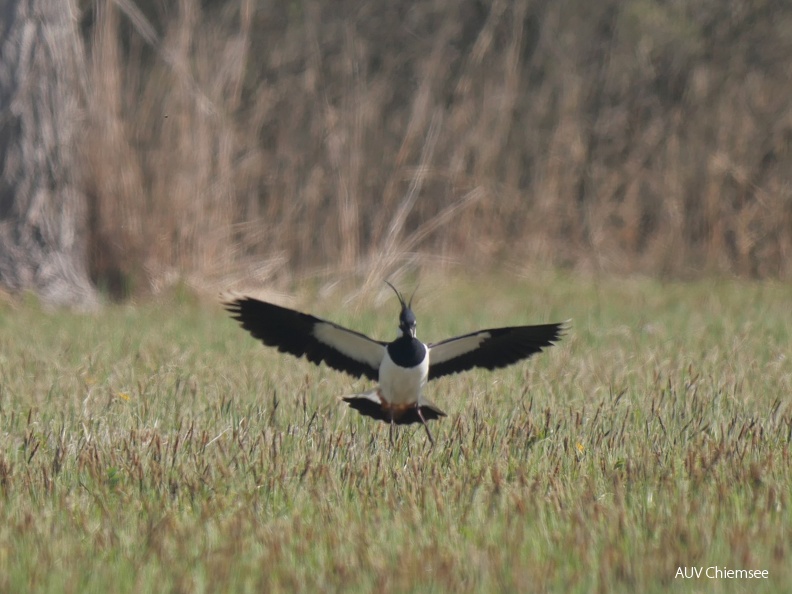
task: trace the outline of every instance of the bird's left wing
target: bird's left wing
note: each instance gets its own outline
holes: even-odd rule
[[[375,381],[378,379],[379,367],[385,353],[385,343],[374,340],[364,335],[310,315],[248,297],[235,297],[223,303],[225,307],[244,328],[266,345],[275,347],[280,351],[299,357],[304,356],[313,363],[325,362],[328,366],[356,377],[364,376]]]
[[[562,337],[565,327],[563,323],[490,329],[483,330],[429,345],[429,380],[478,367],[493,369],[507,366],[529,357],[552,345]]]

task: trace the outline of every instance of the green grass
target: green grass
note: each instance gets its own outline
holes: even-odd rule
[[[381,591],[738,592],[783,592],[792,581],[792,536],[790,450],[792,435],[791,287],[728,281],[664,284],[648,280],[587,281],[547,274],[531,282],[502,277],[421,287],[415,305],[421,338],[435,340],[480,327],[572,319],[572,329],[559,345],[527,362],[495,373],[477,372],[434,381],[427,393],[450,417],[431,425],[438,445],[430,450],[421,427],[401,428],[391,449],[386,428],[347,410],[335,397],[364,389],[370,384],[272,352],[251,339],[213,303],[181,298],[134,306],[112,306],[93,316],[44,311],[31,301],[0,304],[0,592],[200,592]],[[345,306],[341,296],[306,296],[300,307],[384,339],[394,336],[397,305],[393,297]],[[674,577],[679,566],[769,570],[769,580],[684,580]]]

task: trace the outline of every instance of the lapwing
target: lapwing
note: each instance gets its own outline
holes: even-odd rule
[[[225,307],[246,331],[266,345],[317,364],[323,362],[332,368],[356,377],[364,377],[379,382],[377,387],[365,393],[343,397],[350,407],[364,415],[390,424],[389,436],[392,444],[394,424],[422,423],[431,444],[435,442],[427,422],[447,415],[424,397],[423,392],[428,381],[478,367],[490,370],[507,366],[529,357],[552,345],[562,337],[564,323],[497,328],[481,330],[435,343],[425,344],[416,337],[416,319],[411,307],[412,297],[407,303],[400,292],[389,282],[385,281],[396,294],[401,306],[397,338],[390,342],[379,341],[329,321],[247,296],[235,296],[224,302]]]

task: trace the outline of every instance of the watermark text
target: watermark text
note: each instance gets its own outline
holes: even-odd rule
[[[699,579],[703,578],[712,579],[769,579],[769,571],[756,569],[731,569],[726,567],[712,566],[706,567],[702,566],[694,567],[681,566],[676,569],[675,579]]]

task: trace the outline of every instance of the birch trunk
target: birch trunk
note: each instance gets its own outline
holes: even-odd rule
[[[81,129],[81,107],[84,58],[83,46],[78,33],[75,0],[0,0],[0,283],[13,292],[32,290],[47,303],[89,309],[98,305],[97,293],[89,279],[86,254],[86,197],[80,187],[78,145]]]

